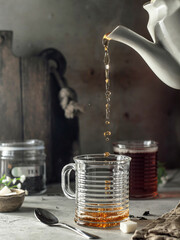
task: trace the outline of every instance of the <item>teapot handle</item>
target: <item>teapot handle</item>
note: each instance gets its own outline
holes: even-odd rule
[[[65,165],[62,170],[61,175],[61,186],[64,194],[67,198],[71,199],[75,199],[75,193],[71,190],[70,183],[70,175],[72,170],[76,171],[75,170],[75,165],[74,163],[70,163],[70,164]]]

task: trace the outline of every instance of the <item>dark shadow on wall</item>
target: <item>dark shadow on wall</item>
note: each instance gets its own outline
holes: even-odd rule
[[[41,54],[48,62],[49,67],[50,71],[51,107],[51,175],[47,182],[60,182],[61,176],[61,171],[63,166],[73,161],[73,156],[79,153],[79,128],[78,117],[73,113],[73,118],[69,118],[65,116],[65,112],[60,102],[62,100],[59,96],[61,91],[65,88],[66,93],[69,93],[69,95],[64,97],[68,98],[67,99],[67,105],[71,101],[77,101],[77,96],[74,90],[69,87],[66,80],[64,76],[66,69],[66,61],[64,57],[60,52],[55,49],[45,49]]]

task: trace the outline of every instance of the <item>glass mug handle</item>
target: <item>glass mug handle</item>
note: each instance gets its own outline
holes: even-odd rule
[[[75,172],[75,165],[74,163],[70,163],[70,164],[65,165],[62,170],[61,175],[61,185],[63,192],[67,198],[71,199],[75,199],[75,193],[71,190],[70,183],[70,174],[73,169]],[[67,177],[67,181],[66,183],[66,179]]]

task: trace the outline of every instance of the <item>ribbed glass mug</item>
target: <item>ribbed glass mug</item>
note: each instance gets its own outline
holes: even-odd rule
[[[89,155],[82,155],[74,157],[75,163],[71,163],[65,166],[62,170],[62,182],[61,180],[62,189],[66,197],[77,200],[76,201],[75,222],[80,225],[103,228],[119,225],[120,221],[128,218],[129,214],[129,170],[130,162],[131,158],[127,156],[111,154],[109,157],[106,157],[102,154],[91,154]],[[70,174],[73,169],[75,172],[75,193],[71,190],[70,185]]]

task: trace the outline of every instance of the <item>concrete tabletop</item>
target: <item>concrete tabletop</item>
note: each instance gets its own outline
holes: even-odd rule
[[[57,216],[59,220],[72,225],[81,229],[99,236],[103,239],[114,240],[118,239],[125,240],[131,239],[132,234],[124,234],[120,231],[118,227],[111,229],[99,229],[82,227],[75,224],[73,218],[74,218],[75,204],[74,200],[70,200],[66,198],[62,195],[58,196],[57,195],[51,196],[44,195],[42,196],[27,196],[22,206],[18,211],[9,213],[0,213],[0,235],[1,239],[6,240],[36,240],[34,239],[43,240],[64,240],[68,239],[73,238],[73,240],[79,240],[84,238],[67,229],[62,228],[58,226],[48,226],[43,224],[36,219],[33,212],[35,208],[44,208],[49,210]],[[148,220],[138,220],[138,229],[144,226],[151,221],[159,216],[175,207],[179,201],[179,197],[176,196],[175,198],[161,198],[153,200],[130,200],[130,214],[137,216],[142,216],[145,211],[149,211],[153,215],[148,217]]]

